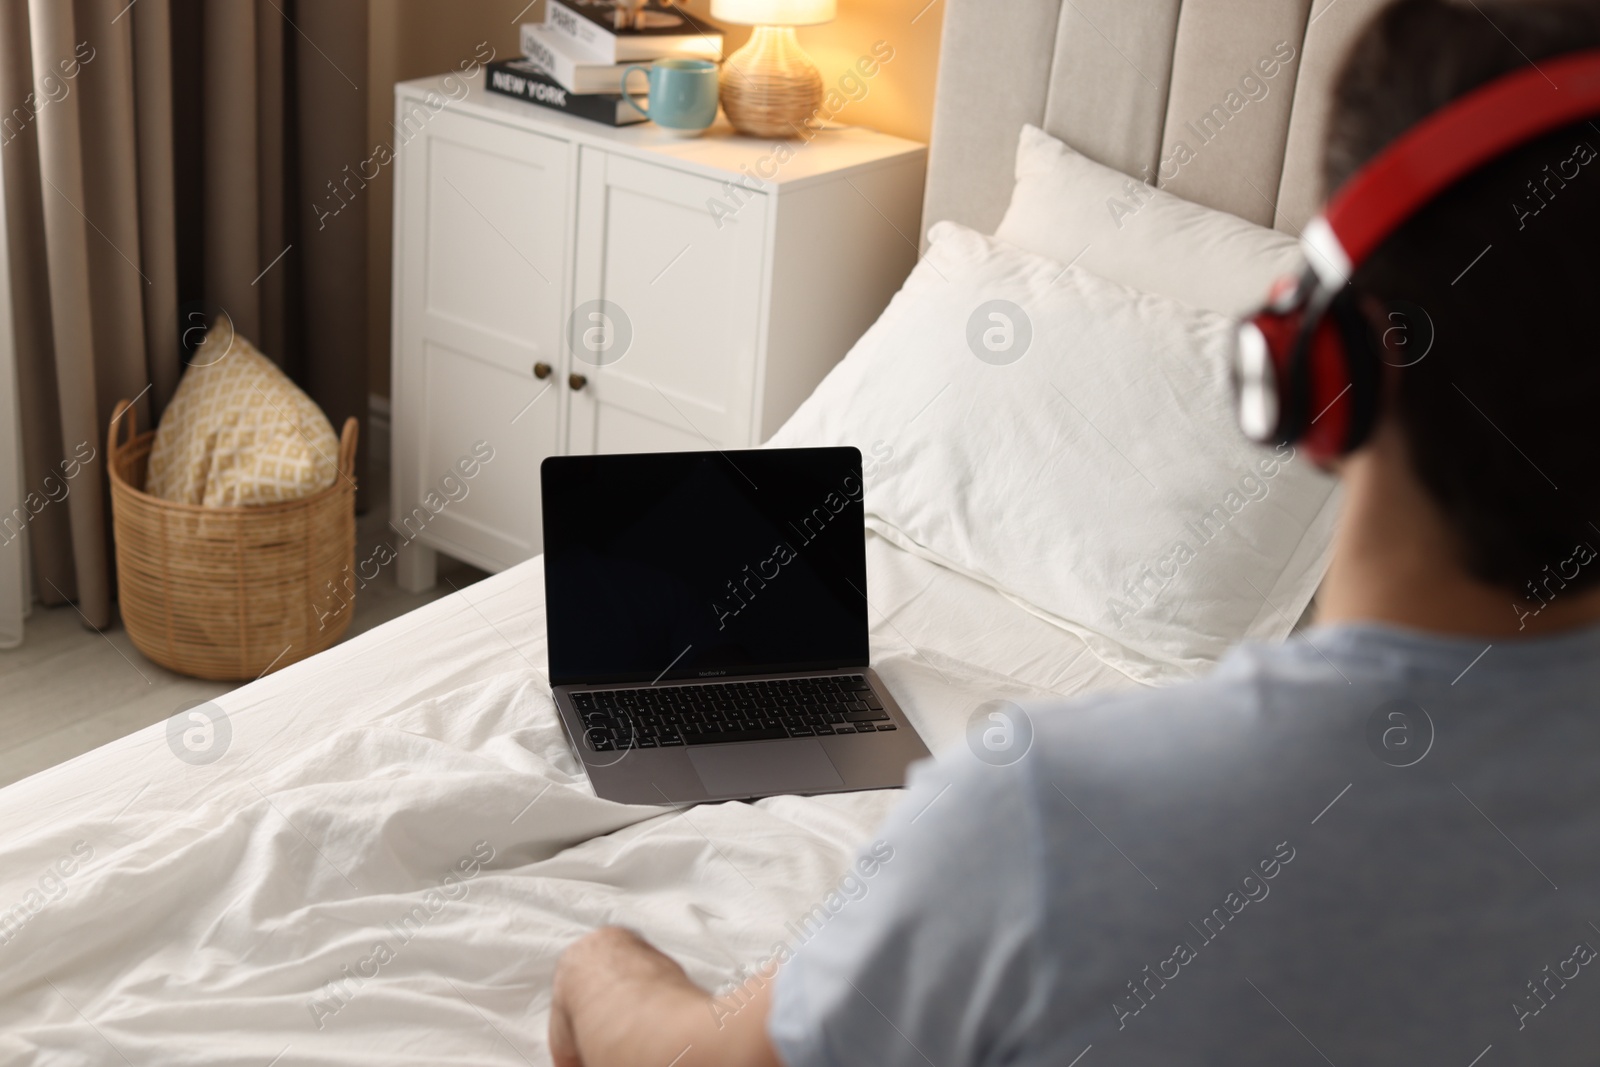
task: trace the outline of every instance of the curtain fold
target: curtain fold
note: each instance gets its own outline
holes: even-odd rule
[[[59,81],[77,53],[75,5],[57,0],[30,0],[28,10],[34,90],[38,109],[29,128],[39,144],[39,206],[47,252],[43,264],[12,260],[14,272],[42,270],[48,285],[48,310],[54,343],[51,356],[57,387],[55,416],[61,451],[40,461],[28,456],[28,466],[42,465],[47,472],[81,442],[99,441],[99,368],[109,362],[97,359],[89,257],[90,222],[84,210],[86,189],[80,108],[83,95],[74,84]],[[105,459],[100,455],[87,473],[98,475],[94,483],[76,485],[74,495],[40,512],[54,526],[65,525],[73,566],[57,574],[41,572],[40,593],[47,603],[75,597],[93,627],[110,624],[110,579],[105,495],[98,485]],[[24,407],[23,422],[53,414]],[[38,359],[40,352],[18,352],[21,364]],[[32,544],[51,536],[45,529],[35,529]],[[110,253],[124,259],[127,253],[114,249]],[[65,86],[59,96],[51,83]]]
[[[141,0],[127,14],[132,23],[133,79],[131,94],[135,126],[141,259],[149,282],[144,291],[144,335],[147,353],[177,353],[180,342],[179,294],[174,146],[173,54],[168,0]],[[176,389],[180,367],[177,359],[147,359],[151,376],[153,410],[163,410]]]
[[[40,97],[35,94],[27,4],[21,0],[0,0],[0,106],[6,110],[0,118],[0,164],[5,170],[5,204],[13,309],[13,330],[19,410],[33,416],[22,419],[23,491],[43,485],[52,462],[45,457],[62,456],[59,420],[51,414],[58,408],[54,366],[31,355],[54,351],[48,280],[38,266],[46,261],[46,242],[41,214],[40,147],[31,125]],[[36,575],[61,577],[71,574],[73,560],[63,517],[46,512],[34,517],[28,541]],[[36,579],[33,587],[56,600],[56,595]],[[0,510],[11,513],[12,501],[0,501]]]
[[[219,0],[203,6],[204,51],[202,101],[204,120],[204,202],[203,206],[204,278],[208,297],[226,310],[239,332],[259,343],[262,337],[258,289],[251,284],[262,264],[259,221],[261,200],[259,145],[259,110],[257,98],[259,59],[256,30],[256,4],[237,0]]]
[[[359,175],[361,161],[371,155],[367,140],[367,3],[315,2],[301,3],[296,15],[300,39],[317,45],[295,51],[293,73],[297,161],[295,191],[303,253],[298,260],[303,300],[296,314],[302,330],[303,380],[338,429],[347,417],[356,416],[365,430],[369,391],[365,367],[368,323],[365,301],[368,268],[367,211],[342,211],[323,227],[312,208],[323,201],[329,183],[341,188],[347,198],[360,200],[366,184]],[[364,470],[368,436],[363,432],[359,442],[358,467]]]
[[[89,270],[88,303],[93,339],[90,357],[95,377],[94,410],[108,413],[120,398],[141,395],[150,383],[145,337],[146,289],[154,287],[143,255],[133,95],[132,21],[126,17],[113,21],[121,6],[113,0],[78,0],[73,40],[59,42],[69,55],[84,40],[88,27],[105,26],[94,44],[95,60],[82,66],[76,80],[80,133],[79,149],[83,188],[81,215],[86,225],[86,259]],[[92,429],[65,442],[71,448],[80,440],[96,442],[105,432],[97,416]],[[69,8],[57,0],[34,0],[52,7]]]
[[[26,492],[38,492],[79,447],[93,447],[96,459],[73,479],[68,493],[29,517],[36,591],[47,604],[73,599],[89,625],[103,629],[115,618],[103,435],[117,399],[137,396],[140,427],[152,427],[178,384],[199,312],[227,311],[237,327],[302,384],[338,427],[348,415],[366,422],[367,247],[364,212],[341,213],[342,227],[319,229],[313,192],[365,153],[367,0],[0,0],[0,164],[4,169]]]
[[[287,22],[270,3],[260,3],[256,11],[257,77],[256,113],[259,202],[256,243],[261,253],[258,271],[290,245],[291,201],[287,198],[293,158],[289,151],[291,132],[286,125]],[[280,363],[293,375],[302,378],[303,366],[293,355],[299,348],[292,340],[287,299],[293,271],[281,260],[254,285],[260,321],[258,345],[266,352],[279,353]]]

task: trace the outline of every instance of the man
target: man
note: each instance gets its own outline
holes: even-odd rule
[[[1006,768],[955,755],[915,773],[910,794],[880,835],[895,849],[868,896],[843,911],[740,1011],[721,1010],[667,958],[624,931],[602,930],[571,948],[556,973],[550,1040],[557,1065],[1083,1064],[1152,1063],[1576,1064],[1600,1057],[1600,524],[1600,472],[1593,437],[1600,378],[1591,311],[1600,283],[1600,123],[1579,122],[1525,144],[1464,178],[1403,225],[1353,275],[1360,307],[1389,345],[1375,431],[1338,465],[1346,503],[1314,629],[1280,646],[1243,646],[1198,684],[1083,701],[1035,718],[1033,749]],[[1600,43],[1600,11],[1593,2],[1399,0],[1363,32],[1336,84],[1324,177],[1330,191],[1423,117],[1498,76]],[[1425,357],[1401,343],[1427,319],[1438,333]]]

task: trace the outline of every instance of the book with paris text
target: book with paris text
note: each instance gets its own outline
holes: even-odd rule
[[[607,0],[548,0],[544,27],[571,43],[574,51],[598,63],[621,63],[651,60],[668,56],[705,59],[716,63],[722,58],[723,36],[720,28],[679,8],[651,2],[636,10],[626,3],[614,3]]]

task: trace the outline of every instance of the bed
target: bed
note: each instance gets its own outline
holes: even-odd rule
[[[769,953],[789,918],[823,897],[850,855],[895,799],[890,792],[706,806],[678,813],[596,800],[561,734],[543,678],[542,570],[524,564],[222,698],[231,739],[222,760],[198,766],[176,760],[164,725],[148,728],[0,792],[6,905],[37,891],[47,902],[0,949],[0,1061],[231,1063],[452,1063],[541,1062],[545,998],[556,951],[581,931],[609,921],[640,925],[709,985]],[[993,698],[1076,692],[1119,684],[1119,678],[1057,631],[987,588],[870,537],[874,662],[931,746],[957,740],[969,709]],[[380,965],[373,952],[381,941],[393,955]]]
[[[846,863],[898,796],[885,792],[705,805],[680,811],[597,800],[564,740],[545,682],[541,562],[534,559],[219,699],[202,720],[179,715],[0,791],[0,1063],[543,1064],[549,981],[558,952],[580,933],[607,922],[633,925],[713,989],[805,936],[796,920],[827,899]],[[1312,213],[1318,97],[1342,45],[1376,0],[1150,0],[1135,7],[1116,0],[1012,0],[1002,21],[980,0],[948,0],[926,215],[987,233],[1004,224],[1020,139],[1054,133],[1110,169],[1158,173],[1170,192],[1290,234]],[[906,524],[878,521],[867,532],[872,662],[934,752],[964,742],[971,717],[993,700],[1046,701],[1165,680],[1105,654],[1093,626],[1065,625],[1060,612]],[[1200,114],[1281,40],[1298,56],[1228,148],[1202,152],[1167,181],[1160,168],[1181,116]],[[1270,585],[1234,635],[1283,636],[1325,561],[1331,500],[1300,516],[1306,539],[1282,550],[1297,583]],[[900,446],[897,463],[928,466],[914,443]],[[184,734],[207,723],[201,746]]]

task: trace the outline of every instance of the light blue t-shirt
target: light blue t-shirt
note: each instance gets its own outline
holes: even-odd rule
[[[1318,628],[1279,646],[1242,646],[1198,683],[1032,709],[1013,735],[1033,734],[1025,755],[997,753],[980,738],[915,772],[909,793],[880,833],[873,872],[779,970],[769,1031],[788,1067],[1133,1064],[1477,1065],[1600,1064],[1600,628],[1537,641],[1458,641],[1373,625]]]

